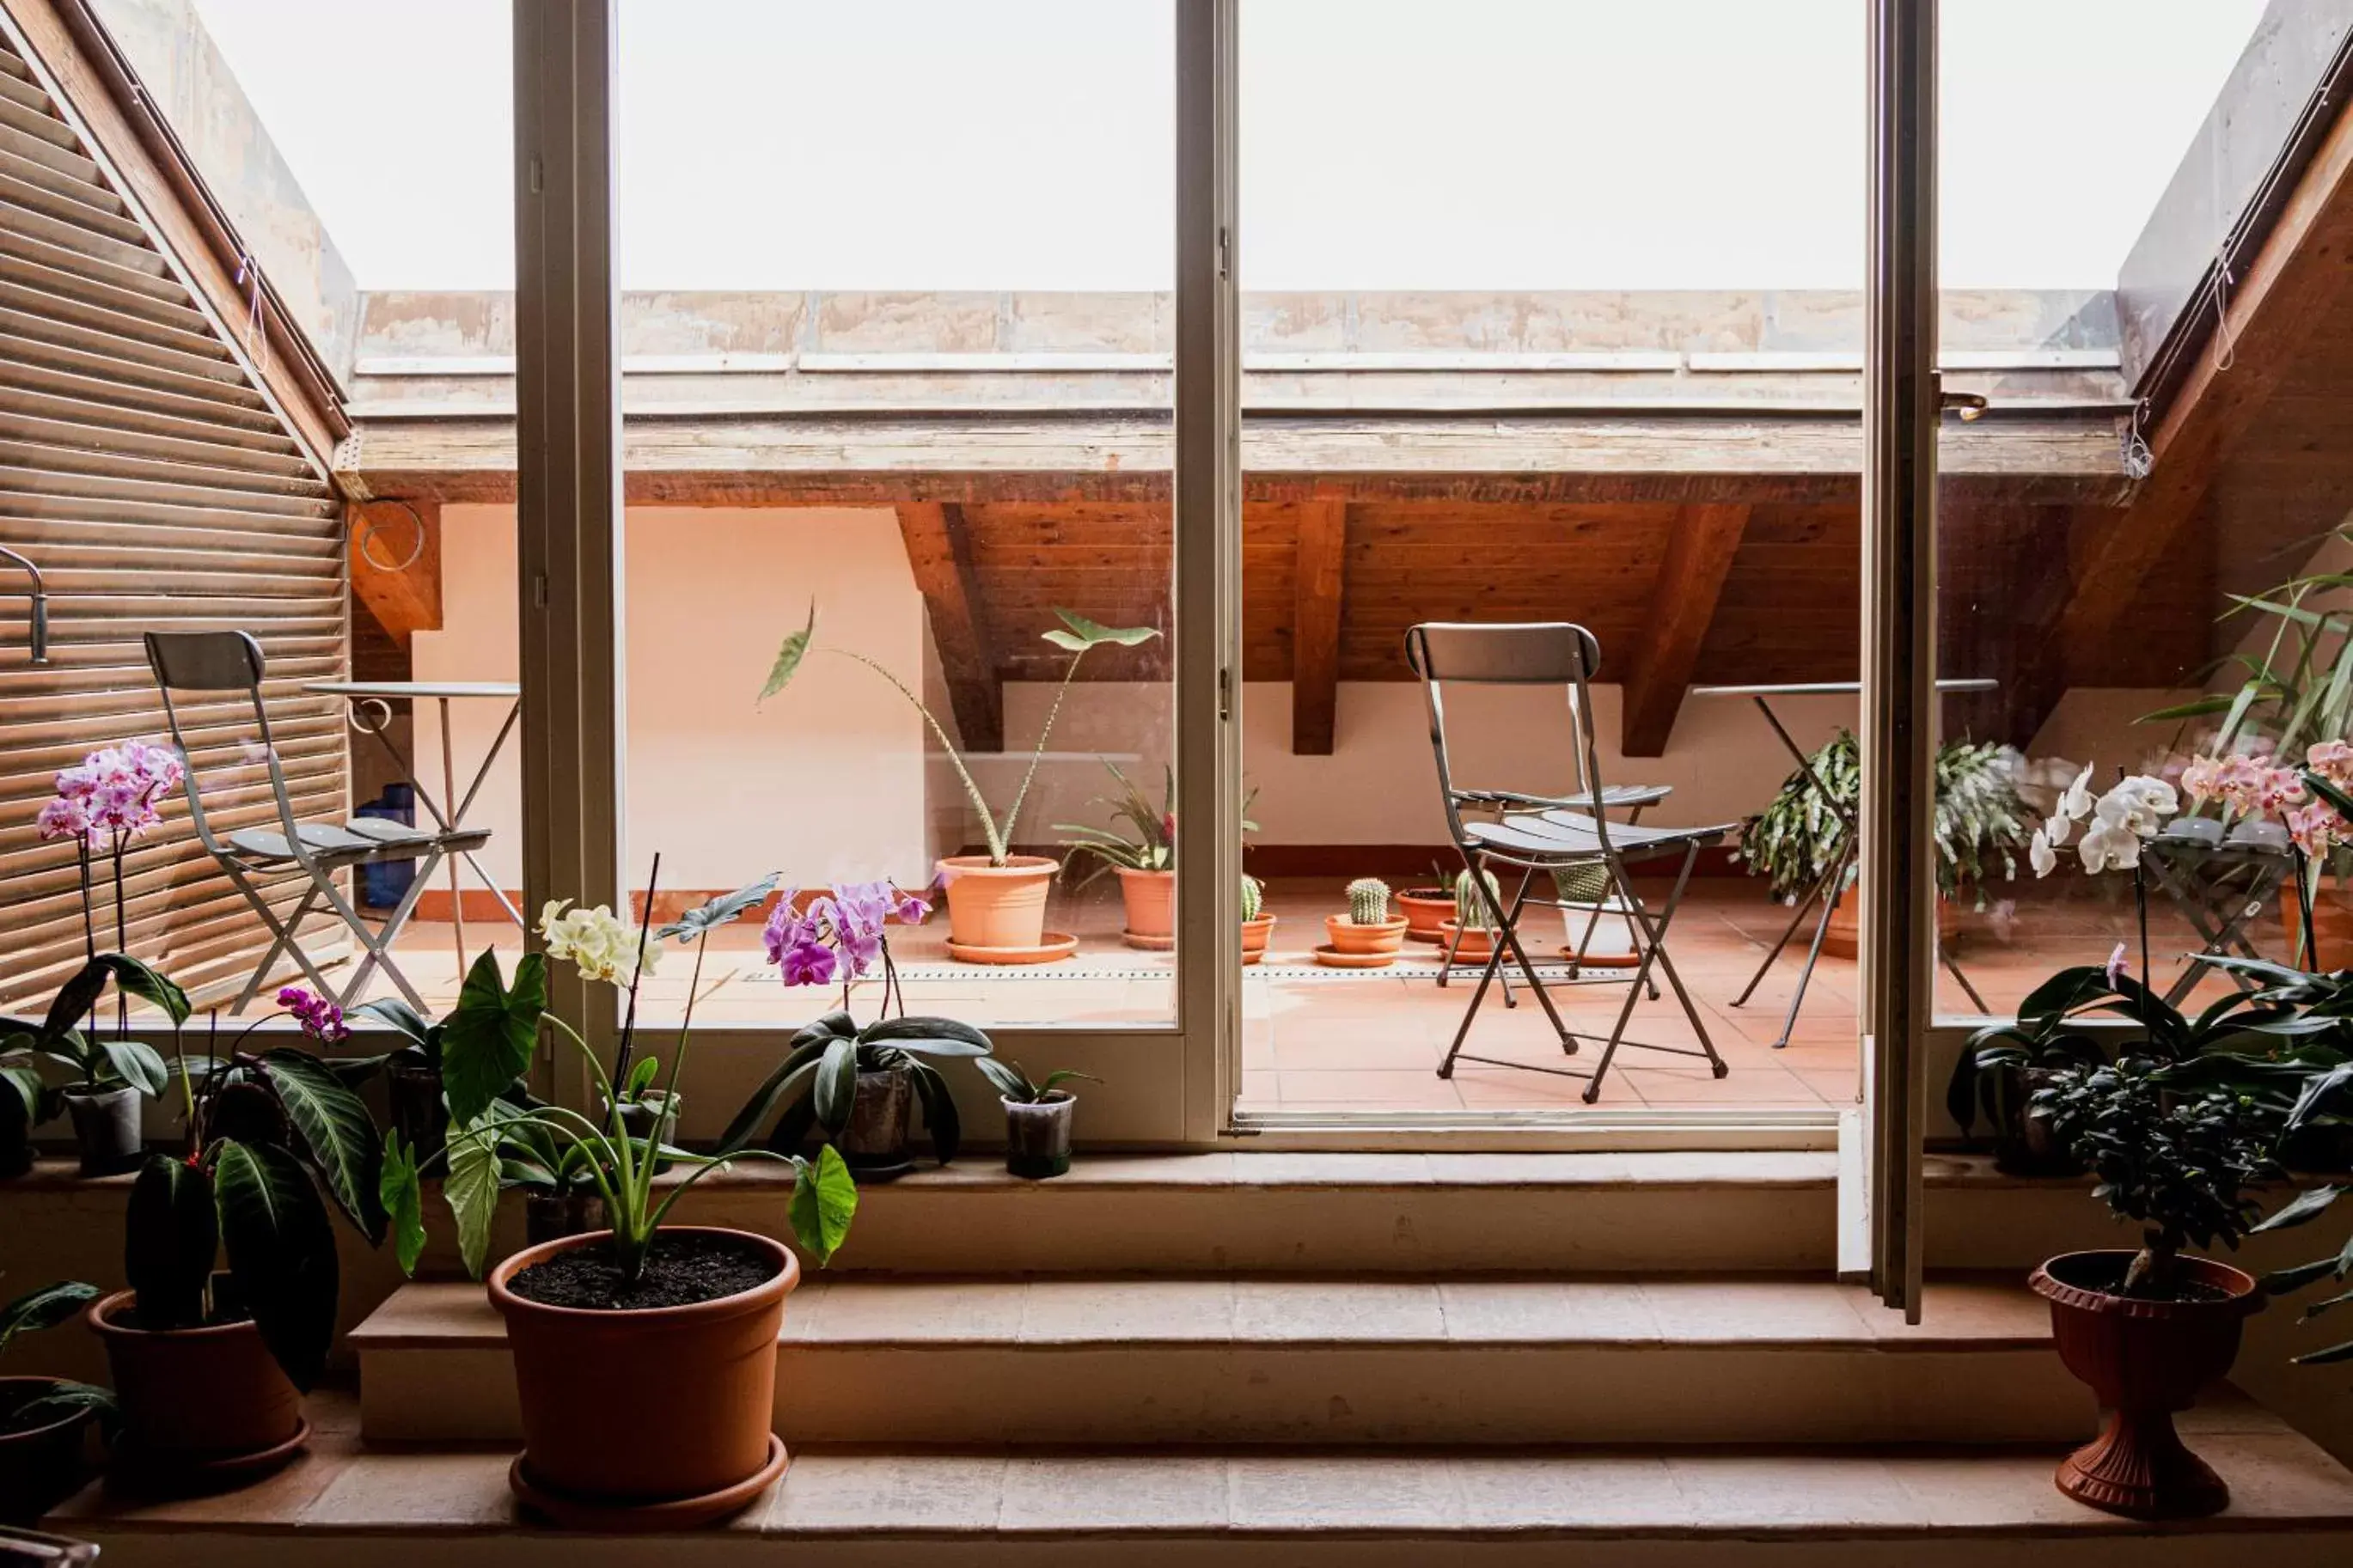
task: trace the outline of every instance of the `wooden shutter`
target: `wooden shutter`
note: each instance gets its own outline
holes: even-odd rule
[[[78,871],[71,844],[40,842],[35,820],[58,771],[100,745],[165,735],[164,715],[139,640],[146,629],[242,629],[258,637],[269,659],[265,698],[298,811],[333,817],[348,804],[347,749],[340,703],[302,694],[303,682],[340,677],[347,667],[347,584],[341,510],[318,458],[293,438],[233,336],[192,295],[176,266],[9,36],[0,32],[0,541],[37,562],[48,579],[51,663],[31,665],[24,576],[0,569],[0,1005],[21,1005],[47,993],[80,961],[83,942]],[[195,989],[240,983],[268,941],[265,928],[197,843],[181,797],[127,858],[129,947]],[[253,762],[250,705],[238,699],[182,704],[192,764],[217,831],[275,819],[266,771]],[[111,911],[100,889],[101,945],[111,945]],[[272,892],[290,907],[297,884],[280,881]]]

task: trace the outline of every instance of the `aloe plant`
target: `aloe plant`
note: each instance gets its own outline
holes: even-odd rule
[[[1110,628],[1058,606],[1052,612],[1064,624],[1041,633],[1042,640],[1071,656],[1040,729],[1019,787],[1001,819],[996,816],[949,731],[903,679],[875,659],[849,648],[829,647],[825,650],[864,665],[884,679],[916,710],[937,739],[982,823],[991,865],[1003,867],[1010,859],[1012,837],[1070,688],[1087,653],[1104,645],[1136,647],[1161,635],[1152,627]],[[817,623],[817,606],[812,603],[805,626],[786,637],[757,700],[764,701],[783,690],[794,679],[812,647]]]

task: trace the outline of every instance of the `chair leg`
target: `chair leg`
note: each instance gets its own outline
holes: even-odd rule
[[[380,965],[405,998],[420,1012],[427,1011],[415,989],[389,957],[392,945],[409,918],[436,869],[446,857],[437,851],[423,858],[402,899],[373,938],[362,934],[368,952],[340,998],[339,1005],[348,1007],[361,996],[362,990],[374,971]]]
[[[1597,1101],[1609,1067],[1654,964],[1662,971],[1691,1022],[1715,1078],[1722,1079],[1729,1071],[1716,1052],[1696,1009],[1665,951],[1665,935],[1683,896],[1697,857],[1698,845],[1689,846],[1673,888],[1655,921],[1637,893],[1622,862],[1613,854],[1608,861],[1612,887],[1640,930],[1638,968],[1594,1073],[1581,1097],[1588,1105]]]
[[[306,888],[301,900],[290,919],[281,923],[265,898],[242,870],[224,860],[221,866],[273,936],[273,943],[253,971],[240,994],[228,1010],[230,1017],[239,1016],[257,996],[282,952],[290,952],[306,975],[316,983],[319,978],[294,937],[298,930],[312,910],[318,895],[315,883]]]

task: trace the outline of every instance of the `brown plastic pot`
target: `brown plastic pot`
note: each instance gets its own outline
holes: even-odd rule
[[[1455,904],[1451,894],[1443,889],[1431,887],[1408,889],[1395,895],[1391,902],[1404,914],[1408,922],[1406,935],[1409,940],[1435,943],[1443,941],[1441,925],[1454,917]]]
[[[30,1526],[80,1483],[86,1428],[91,1413],[83,1409],[33,1428],[0,1434],[0,1524]],[[0,1377],[0,1421],[5,1421],[21,1408],[65,1385],[62,1380],[46,1377]]]
[[[1244,920],[1240,924],[1241,961],[1246,965],[1261,963],[1266,954],[1277,917],[1269,913],[1253,920]]]
[[[912,1166],[909,1131],[913,1098],[913,1076],[903,1066],[881,1069],[860,1069],[849,1117],[835,1144],[854,1174],[870,1178],[902,1174]]]
[[[949,917],[950,941],[965,950],[1032,952],[1044,945],[1046,897],[1060,863],[1045,857],[1014,856],[1002,867],[992,865],[986,856],[956,856],[937,862]]]
[[[2200,1388],[2228,1373],[2237,1354],[2244,1319],[2264,1305],[2254,1279],[2240,1270],[2201,1257],[2179,1259],[2184,1278],[2225,1292],[2220,1300],[2156,1300],[2117,1296],[2105,1287],[2121,1277],[2133,1254],[2112,1250],[2072,1253],[2052,1258],[2032,1274],[2029,1286],[2050,1301],[2056,1347],[2068,1370],[2091,1388],[2108,1415],[2101,1435],[2061,1462],[2053,1480],[2062,1493],[2096,1509],[2140,1519],[2195,1518],[2219,1511],[2230,1501],[2227,1484],[2182,1444],[2173,1426],[2173,1413],[2191,1407]]]
[[[530,1193],[525,1198],[525,1232],[527,1247],[608,1228],[604,1200],[594,1191]]]
[[[521,1464],[533,1485],[569,1498],[629,1506],[649,1506],[719,1493],[759,1473],[770,1461],[778,1338],[786,1298],[800,1279],[797,1262],[784,1245],[762,1236],[721,1228],[670,1226],[660,1234],[723,1236],[773,1258],[777,1272],[754,1289],[694,1305],[637,1310],[602,1310],[543,1305],[513,1294],[509,1282],[525,1268],[609,1237],[609,1231],[556,1240],[521,1251],[494,1267],[487,1281],[490,1299],[504,1319],[515,1369],[525,1444]]]
[[[1326,916],[1327,940],[1334,951],[1344,955],[1395,953],[1400,951],[1409,925],[1408,918],[1400,914],[1376,925],[1355,924],[1347,915]]]
[[[1129,946],[1146,951],[1166,951],[1174,947],[1174,915],[1175,877],[1173,871],[1135,869],[1123,867],[1115,868],[1121,884],[1124,914],[1123,939]]]
[[[141,1468],[159,1472],[205,1466],[275,1449],[293,1441],[302,1427],[301,1395],[277,1363],[251,1320],[210,1327],[164,1331],[142,1330],[132,1323],[134,1294],[126,1290],[105,1297],[91,1307],[85,1320],[105,1346],[121,1417],[123,1447],[135,1453]]]

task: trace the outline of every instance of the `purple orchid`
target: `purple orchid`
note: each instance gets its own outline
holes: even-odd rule
[[[769,963],[779,967],[786,986],[830,984],[838,968],[835,953],[824,942],[819,910],[828,900],[817,900],[806,913],[798,908],[799,889],[788,889],[778,900],[763,932]]]
[[[343,1011],[336,1004],[302,987],[290,986],[280,989],[277,997],[278,1004],[296,1018],[304,1035],[319,1045],[331,1045],[348,1039],[350,1033]]]
[[[778,967],[785,985],[841,984],[844,988],[881,969],[885,982],[886,1008],[893,979],[886,927],[892,918],[911,924],[927,919],[932,906],[923,896],[900,890],[888,879],[839,884],[800,908],[798,889],[786,891],[772,912],[763,933],[769,962]]]

